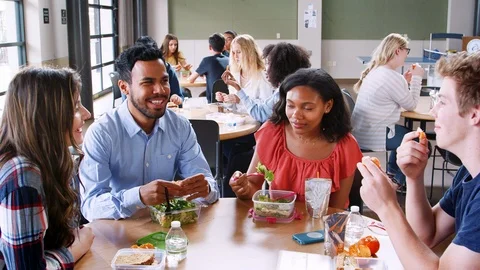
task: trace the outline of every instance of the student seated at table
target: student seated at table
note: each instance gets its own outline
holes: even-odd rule
[[[175,71],[174,67],[167,62],[165,64],[167,69],[168,77],[169,75],[170,95],[170,102],[172,102],[177,105],[179,105],[183,103],[183,101],[184,97],[181,90],[178,78]],[[135,45],[153,46],[154,48],[159,49],[157,43],[154,39],[149,36],[142,36],[135,41]],[[125,96],[122,92],[122,97],[126,98],[126,94]]]
[[[424,71],[420,66],[410,67],[403,76],[395,70],[405,65],[405,60],[410,51],[407,40],[399,34],[393,33],[384,38],[380,44],[374,51],[367,68],[363,71],[360,79],[354,87],[358,95],[352,115],[353,134],[363,150],[382,151],[387,150],[391,151],[387,167],[388,173],[395,177],[401,184],[405,184],[405,178],[396,164],[396,154],[395,149],[399,146],[404,135],[411,131],[405,127],[394,124],[400,119],[401,109],[414,110],[419,100],[422,78]]]
[[[427,140],[414,141],[420,135],[417,131],[406,134],[397,152],[397,164],[406,176],[408,188],[406,198],[406,216],[397,202],[395,186],[390,183],[388,177],[371,162],[369,158],[364,157],[364,164],[359,163],[358,167],[364,178],[360,190],[362,199],[368,207],[377,213],[387,230],[396,252],[405,269],[478,269],[480,258],[480,182],[480,52],[470,54],[462,52],[455,55],[440,59],[437,65],[437,72],[444,78],[436,103],[432,111],[435,121],[436,142],[439,147],[447,150],[458,156],[463,164],[456,173],[452,184],[438,204],[432,208],[426,196],[424,184],[424,172],[428,162]],[[453,234],[455,234],[453,241],[439,259],[431,249]]]
[[[178,39],[175,35],[171,34],[167,34],[164,39],[161,48],[160,48],[163,54],[163,58],[171,65],[175,68],[176,71],[180,71],[182,68],[188,71],[193,65],[186,63],[186,58],[180,50],[179,52],[179,44]]]
[[[265,72],[265,65],[262,59],[260,49],[251,35],[238,35],[232,42],[232,49],[229,62],[231,74],[248,96],[256,100],[265,100],[272,96],[274,88],[267,80]],[[233,88],[229,88],[230,94],[223,93],[216,97],[218,101],[233,104],[233,109],[237,111],[246,113],[247,109],[236,94],[237,91]]]
[[[80,166],[80,175],[86,190],[82,195],[82,212],[88,220],[107,218],[119,219],[129,217],[139,210],[149,205],[155,205],[165,202],[167,196],[187,196],[188,200],[199,198],[208,203],[214,203],[219,197],[218,188],[199,145],[192,127],[189,121],[166,108],[170,92],[168,76],[161,52],[152,47],[133,46],[122,53],[115,62],[120,75],[119,86],[122,92],[127,95],[127,101],[92,124],[86,133],[83,148],[85,156]],[[177,184],[172,182],[176,174],[186,179]]]
[[[231,42],[237,37],[237,33],[235,31],[231,30],[228,30],[223,33],[225,40],[225,45],[223,50],[222,53],[224,55],[227,57],[231,56],[230,55],[231,46]]]
[[[213,85],[215,81],[219,80],[228,65],[229,59],[221,53],[224,47],[225,43],[225,39],[221,33],[215,33],[208,38],[209,48],[211,55],[203,58],[195,72],[188,79],[191,84],[200,76],[206,76],[206,82],[207,86],[206,91],[206,95],[208,103],[212,102]]]
[[[256,120],[263,123],[272,115],[274,105],[279,99],[279,94],[278,87],[286,77],[301,68],[308,68],[311,66],[308,53],[303,47],[288,43],[283,42],[276,44],[271,44],[266,46],[263,51],[263,55],[265,62],[268,81],[276,88],[272,96],[264,100],[254,99],[247,95],[246,90],[242,89],[238,83],[232,75],[230,71],[226,71],[222,76],[222,78],[226,84],[231,86],[238,90],[236,94],[247,109],[248,113]]]
[[[80,103],[80,93],[81,85],[80,76],[71,69],[27,68],[16,74],[10,83],[6,96],[5,107],[0,129],[0,269],[73,269],[74,263],[90,249],[94,236],[91,229],[87,227],[79,228],[80,216],[80,203],[78,186],[73,184],[74,164],[69,151],[69,145],[79,151],[78,144],[82,143],[82,127],[85,120],[92,116]]]
[[[349,194],[352,184],[357,162],[361,159],[362,155],[355,139],[350,133],[350,121],[340,89],[331,76],[322,69],[301,69],[286,78],[279,88],[280,100],[276,103],[272,117],[261,128],[255,135],[257,142],[255,152],[247,173],[255,173],[258,161],[265,165],[269,171],[273,171],[275,177],[270,188],[276,190],[289,190],[297,193],[297,199],[301,201],[305,200],[305,179],[317,177],[332,179],[332,186],[329,207],[347,208]],[[250,199],[256,191],[260,189],[264,181],[263,176],[248,176],[237,171],[230,181],[230,185],[239,199]]]

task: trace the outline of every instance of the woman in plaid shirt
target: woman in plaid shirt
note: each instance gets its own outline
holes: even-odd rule
[[[94,236],[90,228],[77,228],[80,216],[78,191],[72,183],[74,172],[74,163],[69,151],[69,146],[79,151],[78,144],[82,143],[82,125],[92,115],[81,105],[79,92],[82,84],[79,75],[70,69],[28,68],[19,72],[10,83],[0,128],[0,269],[73,269],[75,262],[88,251],[93,241]]]

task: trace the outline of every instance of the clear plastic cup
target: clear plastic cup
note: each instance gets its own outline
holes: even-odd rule
[[[308,178],[305,183],[305,199],[306,209],[309,214],[313,218],[320,218],[325,215],[326,215],[328,208],[330,193],[331,192],[332,180],[325,178]]]

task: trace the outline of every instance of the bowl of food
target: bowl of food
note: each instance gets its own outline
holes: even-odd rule
[[[290,218],[294,210],[294,205],[296,198],[296,193],[291,191],[275,190],[259,190],[253,195],[252,200],[254,202],[254,206],[253,210],[255,214],[260,217]]]
[[[160,270],[164,269],[165,263],[165,255],[164,250],[156,249],[138,249],[140,248],[133,249],[126,248],[118,250],[116,254],[112,260],[111,265],[112,269],[151,269]]]
[[[172,221],[179,221],[183,225],[193,223],[197,221],[200,215],[201,206],[192,201],[187,201],[182,198],[177,198],[170,200],[170,211],[167,212],[167,204],[165,203],[158,205],[153,206],[149,206],[151,218],[153,222],[159,223],[163,228],[169,228]]]

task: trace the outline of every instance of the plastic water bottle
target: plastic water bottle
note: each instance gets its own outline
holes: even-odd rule
[[[364,220],[360,213],[359,212],[359,207],[357,206],[351,206],[351,211],[347,218],[346,230],[345,233],[345,246],[348,247],[358,242],[362,236],[364,232]]]
[[[171,221],[171,227],[165,239],[167,258],[170,262],[172,260],[177,262],[186,258],[187,253],[188,239],[186,235],[182,229],[180,221]]]

